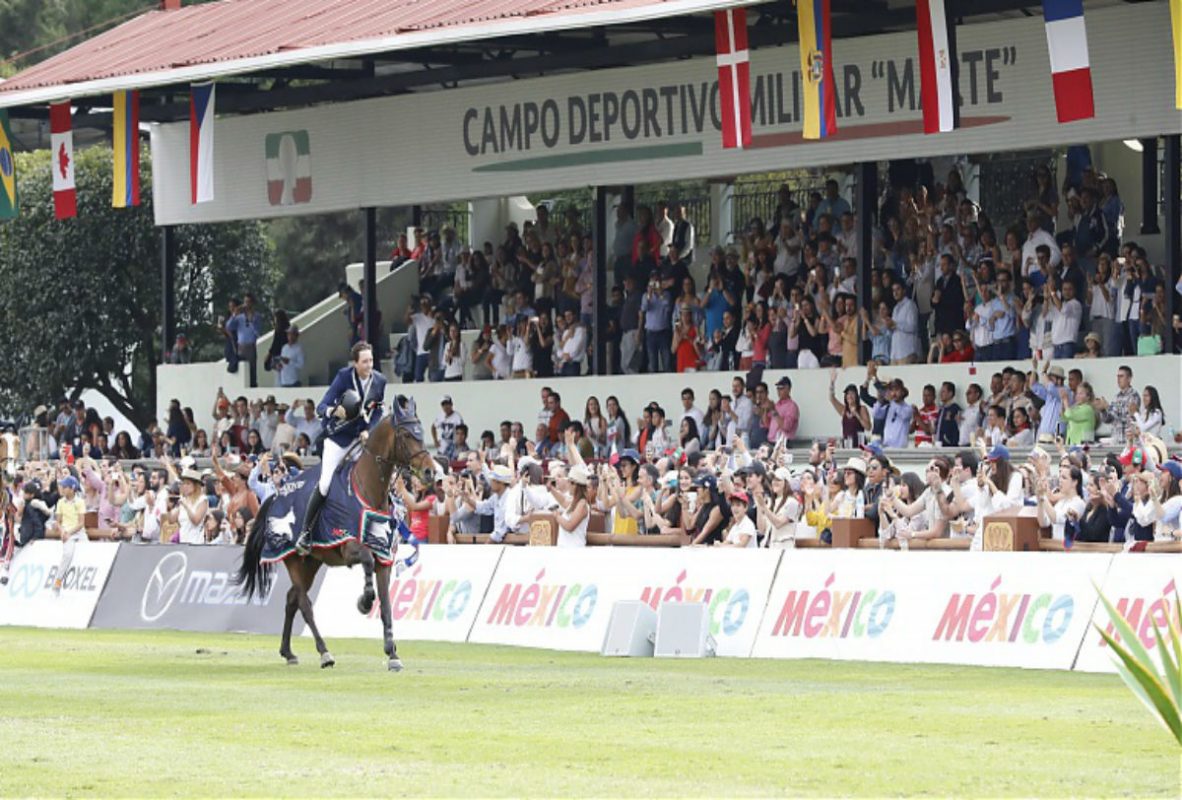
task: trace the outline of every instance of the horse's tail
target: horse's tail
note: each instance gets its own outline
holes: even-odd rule
[[[263,503],[253,521],[243,553],[242,562],[235,579],[235,583],[241,586],[246,597],[250,598],[257,594],[265,596],[271,585],[273,566],[261,562],[265,542],[269,511],[276,497],[272,496]]]

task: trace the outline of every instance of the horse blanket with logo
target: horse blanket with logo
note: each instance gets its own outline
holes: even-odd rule
[[[312,532],[312,546],[316,550],[338,547],[353,539],[369,547],[378,563],[386,567],[393,563],[394,541],[393,521],[390,514],[367,506],[361,498],[352,480],[352,461],[345,461],[335,474],[315,528]],[[294,541],[309,498],[319,479],[320,469],[318,464],[281,483],[268,510],[268,520],[263,533],[266,537],[261,562],[272,564],[283,560],[296,551]]]

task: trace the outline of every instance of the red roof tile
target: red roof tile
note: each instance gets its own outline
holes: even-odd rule
[[[297,63],[373,53],[461,38],[472,40],[518,31],[522,24],[539,29],[573,28],[616,21],[598,18],[606,12],[624,22],[626,18],[667,16],[739,4],[742,0],[474,0],[223,0],[169,11],[151,11],[30,68],[0,85],[0,99],[16,92],[63,87],[63,96],[78,84],[104,82],[88,88],[94,93],[111,90],[110,81],[135,84],[134,76],[142,76],[145,85],[173,82],[160,73],[184,70],[175,76],[179,82],[192,79],[192,68],[209,73],[228,72],[215,66],[259,58],[262,63],[242,63],[240,72],[275,63]]]

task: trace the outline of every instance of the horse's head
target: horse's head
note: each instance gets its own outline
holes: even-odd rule
[[[435,461],[423,446],[424,436],[423,427],[418,417],[414,400],[403,395],[397,395],[394,400],[392,415],[390,419],[393,435],[387,455],[399,467],[408,469],[427,486],[433,485]]]

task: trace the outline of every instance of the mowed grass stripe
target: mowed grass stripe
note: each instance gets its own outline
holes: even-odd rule
[[[274,637],[148,632],[0,630],[0,759],[0,795],[339,796],[694,795],[1179,796],[1178,753],[1115,676],[929,666],[716,659],[695,661],[611,660],[589,655],[470,645],[404,643],[399,650],[409,669],[400,675],[386,674],[378,642],[349,640],[329,642],[339,665],[331,672],[319,671],[309,641],[296,643],[304,665],[284,667]]]

